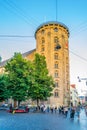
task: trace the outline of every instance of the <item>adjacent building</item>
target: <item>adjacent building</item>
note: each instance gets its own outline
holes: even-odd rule
[[[78,93],[76,87],[76,85],[75,84],[71,84],[70,87],[70,98],[71,106],[78,106],[79,98],[78,97]]]

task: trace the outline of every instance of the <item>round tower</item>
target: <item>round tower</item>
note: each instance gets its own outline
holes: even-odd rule
[[[53,89],[53,94],[48,101],[49,104],[52,105],[58,105],[56,106],[63,105],[68,105],[70,100],[70,95],[69,97],[70,91],[70,83],[69,66],[69,44],[68,40],[69,36],[69,30],[67,26],[62,23],[52,21],[54,22],[47,22],[42,24],[37,28],[35,33],[36,43],[36,52],[40,54],[45,56],[46,58],[47,65],[49,72],[50,76],[51,74],[55,82],[54,91]]]

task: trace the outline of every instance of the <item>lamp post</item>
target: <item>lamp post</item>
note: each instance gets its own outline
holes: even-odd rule
[[[87,78],[80,78],[79,76],[77,77],[79,82],[82,82],[80,81],[85,80],[86,82],[86,87],[87,85]]]
[[[87,87],[87,78],[80,78],[79,76],[77,77],[79,82],[82,82],[80,81],[85,80],[86,84]],[[85,98],[85,102],[87,102],[87,90],[82,91],[86,93],[84,93]]]

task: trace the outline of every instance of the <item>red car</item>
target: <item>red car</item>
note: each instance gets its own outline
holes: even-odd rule
[[[25,113],[29,112],[28,108],[27,107],[25,108],[21,108],[19,107],[18,109],[8,110],[8,112],[13,113]]]

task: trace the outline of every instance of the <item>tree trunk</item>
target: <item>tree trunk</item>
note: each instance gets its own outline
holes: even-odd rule
[[[14,108],[18,107],[17,106],[17,102],[18,101],[14,100]]]
[[[20,102],[21,102],[19,99],[18,104],[18,108],[20,106]]]
[[[39,99],[37,99],[37,111],[39,111]]]

